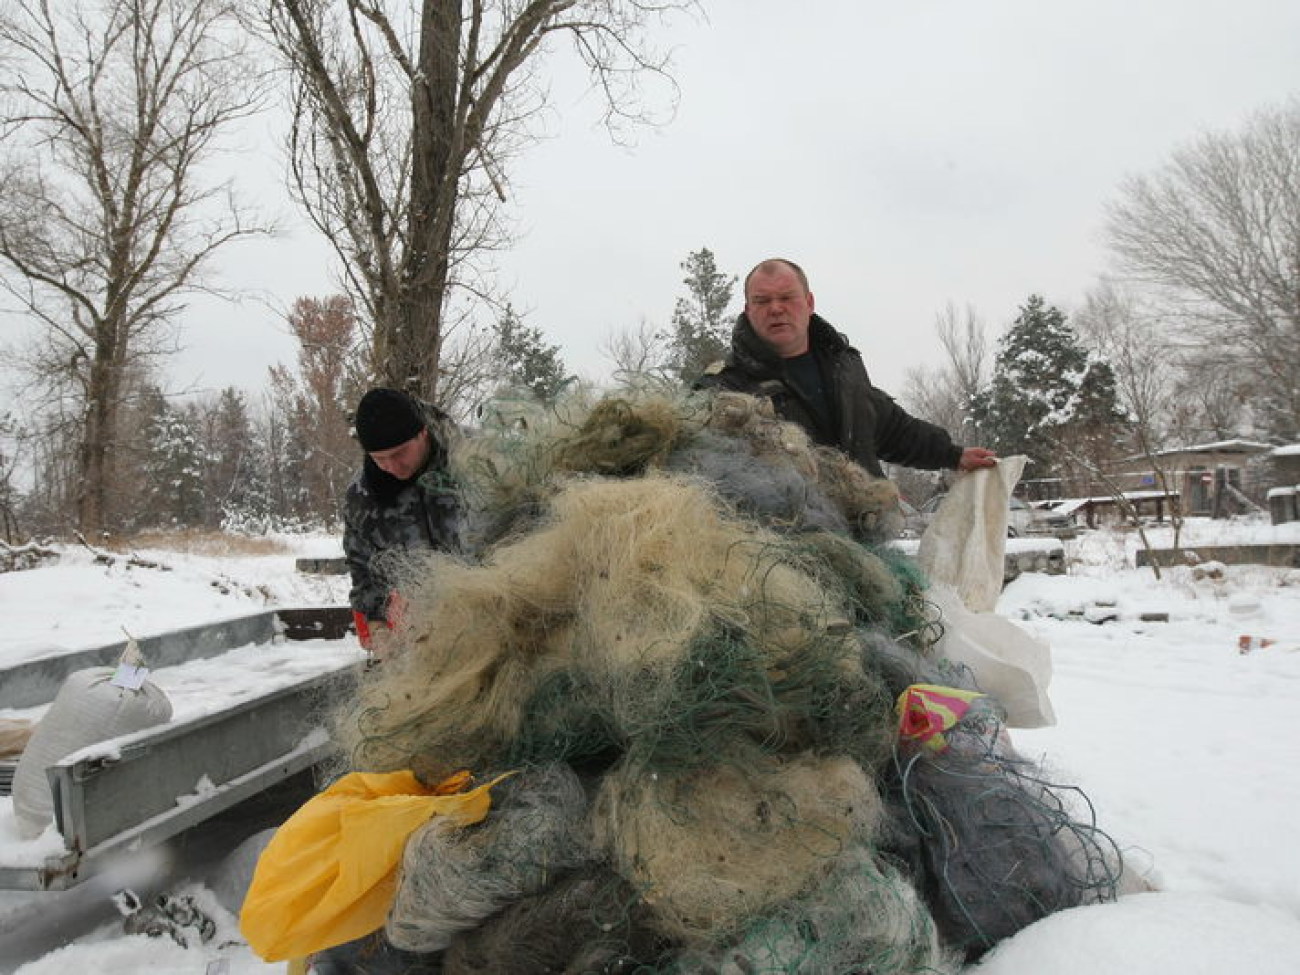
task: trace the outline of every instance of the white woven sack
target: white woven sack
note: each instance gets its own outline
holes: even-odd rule
[[[996,699],[1005,713],[1005,723],[1010,727],[1031,728],[1055,724],[1055,713],[1047,693],[1052,674],[1050,645],[1010,620],[994,613],[972,611],[963,604],[954,589],[940,583],[928,589],[925,596],[941,610],[944,634],[935,647],[939,655],[970,668],[980,690]]]
[[[993,611],[1002,589],[1010,497],[1027,461],[1024,455],[1000,458],[994,467],[981,469],[958,476],[920,540],[916,559],[932,583],[946,584],[955,589],[969,610]]]
[[[164,692],[148,679],[139,690],[126,689],[110,683],[116,668],[102,667],[74,672],[67,677],[47,712],[37,725],[15,769],[12,790],[14,811],[19,833],[25,840],[37,837],[53,821],[53,802],[46,769],[63,758],[89,745],[167,722],[173,713],[171,703]]]
[[[1012,621],[993,613],[1003,585],[1009,501],[1028,459],[1022,455],[1000,458],[997,466],[959,475],[919,543],[917,561],[932,582],[926,596],[941,609],[945,634],[936,648],[944,657],[970,668],[980,689],[996,698],[1005,712],[1008,726],[1030,728],[1054,724],[1055,716],[1047,691],[1051,676],[1050,646]]]

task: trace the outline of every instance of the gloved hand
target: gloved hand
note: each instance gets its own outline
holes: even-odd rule
[[[394,624],[391,615],[389,621],[378,619],[367,619],[362,613],[353,610],[354,626],[361,646],[370,653],[375,660],[381,660],[388,656],[395,646]]]
[[[356,633],[361,646],[368,651],[372,650],[374,633],[378,630],[386,628],[387,624],[382,620],[368,620],[364,614],[354,609],[352,615]]]

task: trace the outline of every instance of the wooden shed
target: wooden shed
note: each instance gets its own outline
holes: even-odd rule
[[[1123,459],[1112,466],[1111,475],[1125,491],[1149,491],[1161,489],[1160,479],[1153,461],[1164,474],[1170,491],[1179,494],[1183,501],[1183,514],[1222,517],[1255,507],[1260,507],[1270,486],[1257,461],[1275,450],[1271,444],[1241,439],[1232,439],[1159,451],[1151,457],[1141,455]]]

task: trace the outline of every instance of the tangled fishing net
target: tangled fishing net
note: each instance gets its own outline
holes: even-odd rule
[[[900,525],[894,488],[774,417],[761,401],[728,393],[705,399],[627,394],[545,411],[503,411],[453,456],[467,506],[466,555],[433,555],[406,567],[399,651],[368,673],[336,724],[354,769],[411,770],[430,784],[464,768],[481,780],[509,771],[483,824],[459,829],[433,820],[408,841],[386,933],[398,948],[435,955],[443,972],[951,973],[1001,939],[1052,911],[1114,897],[1121,858],[1072,790],[1055,785],[1011,747],[994,699],[979,696],[972,675],[935,654],[942,625],[925,599],[925,580],[911,560],[887,543]],[[900,736],[899,696],[918,684],[960,694],[964,713],[941,736]]]

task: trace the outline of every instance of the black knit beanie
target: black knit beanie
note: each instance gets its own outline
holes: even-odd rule
[[[386,450],[397,446],[415,437],[425,426],[425,421],[417,402],[403,391],[387,388],[375,388],[368,391],[359,402],[355,415],[355,428],[358,440],[365,451],[370,452]]]

